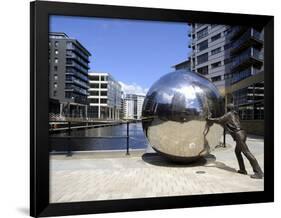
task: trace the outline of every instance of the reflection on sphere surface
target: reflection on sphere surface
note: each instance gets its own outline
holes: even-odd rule
[[[167,157],[173,160],[182,161],[186,162],[195,160],[202,156],[209,154],[211,148],[218,145],[223,132],[223,129],[219,125],[215,124],[210,127],[209,132],[205,138],[203,132],[205,128],[207,115],[212,114],[212,118],[223,115],[223,100],[215,86],[209,80],[198,74],[187,70],[179,70],[167,74],[163,76],[157,81],[152,86],[149,90],[144,101],[142,114],[143,120],[143,127],[146,135],[153,149]]]

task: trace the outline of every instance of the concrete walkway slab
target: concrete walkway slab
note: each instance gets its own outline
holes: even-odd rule
[[[168,162],[160,156],[155,153],[149,154],[145,154],[138,152],[126,157],[125,152],[115,153],[111,156],[108,152],[104,156],[100,153],[88,153],[76,154],[71,157],[67,157],[63,155],[51,155],[50,160],[50,199],[51,203],[120,199],[171,196],[222,193],[260,191],[264,190],[264,179],[258,180],[252,179],[247,175],[243,175],[236,173],[238,165],[234,152],[234,143],[229,135],[227,138],[228,148],[219,148],[214,150],[211,155],[204,160],[188,165],[182,165]],[[263,168],[263,150],[264,144],[262,138],[254,137],[249,137],[247,141],[249,147]],[[253,173],[248,161],[245,158],[245,163],[248,173]]]

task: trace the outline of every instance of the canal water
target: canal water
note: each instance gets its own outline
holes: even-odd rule
[[[127,124],[121,124],[119,125],[96,128],[80,129],[71,131],[71,136],[76,136],[79,138],[75,138],[68,139],[63,136],[68,136],[67,132],[54,133],[50,134],[49,140],[51,152],[63,152],[69,149],[73,151],[80,151],[103,150],[122,150],[127,148],[126,138],[127,134]],[[142,125],[141,123],[129,123],[129,149],[146,149],[148,145],[148,142],[143,132]],[[82,138],[86,136],[87,137],[102,137],[115,136],[112,138]],[[122,138],[113,138],[115,137],[119,137],[122,136]]]

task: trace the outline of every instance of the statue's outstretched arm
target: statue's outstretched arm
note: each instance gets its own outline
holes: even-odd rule
[[[229,115],[228,113],[220,117],[216,118],[212,118],[208,117],[207,120],[208,121],[210,121],[214,123],[221,124],[225,123],[228,119]]]

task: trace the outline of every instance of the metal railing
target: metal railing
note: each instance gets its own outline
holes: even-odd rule
[[[249,48],[247,49],[243,52],[234,58],[233,60],[231,69],[233,69],[240,65],[242,63],[250,59],[250,58],[254,58],[262,61],[263,59],[263,53],[257,49],[253,48]]]
[[[234,50],[235,49],[239,48],[245,41],[246,41],[251,38],[251,37],[256,39],[260,41],[262,41],[262,37],[261,33],[254,29],[249,29],[244,33],[243,33],[241,37],[235,42],[234,42],[232,46]]]

